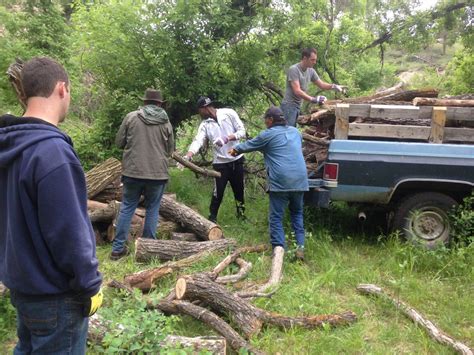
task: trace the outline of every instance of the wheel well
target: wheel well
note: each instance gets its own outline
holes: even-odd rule
[[[458,203],[462,202],[463,198],[469,195],[473,192],[473,186],[467,183],[443,181],[407,181],[399,184],[391,197],[390,203],[396,203],[406,196],[416,193],[425,192],[437,192],[445,194],[455,199]]]

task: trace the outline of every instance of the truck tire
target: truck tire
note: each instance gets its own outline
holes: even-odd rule
[[[399,230],[408,241],[428,249],[433,249],[448,242],[450,235],[449,211],[458,204],[454,199],[447,195],[436,192],[424,192],[407,197],[400,202],[394,213],[392,226],[394,231]]]

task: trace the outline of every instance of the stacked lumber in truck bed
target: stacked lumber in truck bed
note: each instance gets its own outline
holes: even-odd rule
[[[370,96],[327,101],[324,106],[319,106],[310,113],[299,117],[298,122],[300,126],[305,126],[303,133],[303,154],[307,165],[308,173],[315,172],[327,158],[330,139],[384,139],[406,141],[414,141],[432,143],[474,143],[474,111],[474,96],[469,94],[441,99],[437,98],[438,92],[432,89],[410,90],[403,90],[400,84],[394,87]]]

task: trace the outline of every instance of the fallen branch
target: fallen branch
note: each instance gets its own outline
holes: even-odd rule
[[[172,158],[182,165],[188,168],[194,172],[208,177],[221,177],[221,173],[214,170],[203,168],[183,158],[178,154],[174,151],[171,156]]]
[[[400,310],[417,324],[426,330],[432,338],[442,344],[450,346],[460,354],[469,355],[473,354],[472,350],[464,344],[451,338],[434,325],[430,320],[424,318],[419,312],[412,308],[407,304],[390,295],[380,287],[372,284],[358,284],[357,289],[360,293],[370,295],[375,295],[391,302],[396,308]]]
[[[413,105],[418,106],[444,106],[465,107],[474,107],[474,100],[467,100],[445,99],[429,98],[423,97],[417,97],[413,99]]]
[[[235,283],[245,278],[251,270],[252,268],[252,263],[248,262],[241,258],[236,258],[235,262],[239,267],[239,272],[235,274],[231,275],[222,276],[215,279],[216,284],[217,283],[224,284]]]

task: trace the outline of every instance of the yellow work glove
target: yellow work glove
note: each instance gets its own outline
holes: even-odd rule
[[[96,313],[99,308],[100,308],[102,304],[103,298],[102,290],[100,289],[97,294],[96,294],[89,298],[85,300],[84,307],[84,315],[85,317],[89,317]]]

